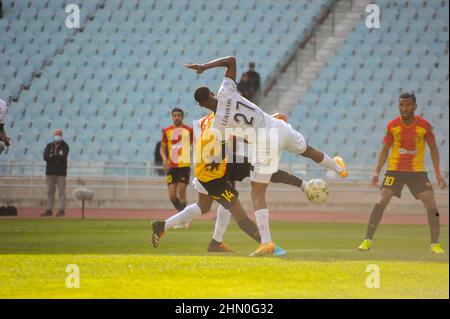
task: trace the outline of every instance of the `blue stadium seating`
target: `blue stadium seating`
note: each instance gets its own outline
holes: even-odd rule
[[[186,124],[205,114],[193,101],[192,93],[195,86],[204,83],[217,88],[221,80],[221,69],[206,73],[199,79],[191,72],[186,71],[182,64],[194,61],[204,61],[225,55],[234,54],[238,57],[240,73],[244,71],[248,62],[255,61],[264,82],[277,65],[295,46],[296,41],[302,40],[303,33],[316,16],[330,4],[330,0],[281,1],[276,5],[270,0],[240,1],[236,0],[146,1],[113,0],[109,1],[80,1],[82,32],[64,28],[65,7],[70,1],[43,1],[5,1],[5,19],[0,21],[0,27],[7,30],[0,55],[2,70],[0,81],[0,96],[9,96],[18,101],[10,106],[9,118],[17,124],[7,131],[15,141],[20,134],[24,144],[29,143],[40,147],[19,150],[15,147],[5,154],[5,159],[23,161],[40,159],[43,146],[55,127],[64,129],[66,139],[73,145],[81,142],[82,147],[72,147],[70,159],[103,161],[118,160],[142,162],[152,160],[152,151],[161,134],[161,129],[170,123],[170,108],[181,105],[186,111]],[[114,139],[110,142],[107,137],[112,131]],[[35,140],[36,130],[40,131]]]
[[[186,124],[205,114],[194,102],[191,94],[197,85],[206,84],[213,88],[219,86],[223,70],[212,70],[199,77],[183,68],[183,63],[203,61],[230,54],[237,55],[239,72],[245,71],[248,62],[255,61],[264,85],[268,78],[294,49],[319,14],[331,4],[331,0],[247,0],[147,0],[80,0],[82,30],[71,30],[64,27],[66,5],[73,1],[27,0],[6,0],[4,4],[5,14],[0,23],[2,41],[0,45],[0,97],[13,99],[8,115],[7,131],[14,140],[14,146],[2,155],[2,160],[39,161],[42,157],[42,149],[56,127],[62,128],[71,147],[70,159],[77,161],[121,161],[142,162],[151,161],[154,146],[161,136],[161,129],[170,123],[170,109],[177,105],[186,110]],[[423,0],[405,1],[379,0],[383,16],[381,30],[368,30],[362,22],[339,49],[289,116],[293,126],[301,130],[312,144],[331,153],[340,153],[349,158],[349,165],[372,165],[378,149],[386,121],[396,115],[396,98],[401,90],[414,90],[417,94],[420,112],[434,124],[440,145],[444,164],[448,169],[448,2]],[[297,163],[295,156],[285,155],[282,162]]]
[[[448,73],[448,1],[377,1],[382,13],[381,29],[368,30],[363,20],[330,60],[310,89],[295,106],[290,117],[294,124],[299,123],[303,133],[308,136],[310,142],[332,154],[340,154],[348,158],[349,165],[354,166],[374,165],[381,143],[387,121],[398,115],[397,100],[401,91],[415,91],[419,107],[418,111],[433,124],[438,143],[443,146],[448,145],[449,78]],[[448,170],[448,149],[441,148],[443,166]],[[312,118],[317,125],[306,125]]]

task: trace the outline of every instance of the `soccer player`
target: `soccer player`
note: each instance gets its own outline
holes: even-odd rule
[[[388,164],[378,200],[372,211],[367,229],[366,238],[358,248],[362,251],[367,251],[371,248],[373,237],[377,227],[381,220],[385,209],[393,196],[401,197],[402,187],[406,184],[415,198],[421,200],[427,211],[428,219],[431,235],[431,253],[440,254],[445,253],[439,243],[440,228],[439,215],[435,200],[432,186],[425,170],[424,162],[426,150],[425,144],[428,144],[439,188],[443,189],[448,185],[440,172],[439,154],[431,124],[423,118],[414,114],[417,107],[415,94],[411,93],[401,93],[398,106],[400,115],[388,123],[384,141],[371,182],[372,186],[377,186],[378,181],[381,170],[388,159]]]
[[[220,204],[217,214],[216,225],[213,237],[208,247],[209,252],[226,252],[230,249],[221,241],[230,219],[232,213],[235,217],[237,222],[241,229],[260,244],[261,238],[255,224],[249,220],[238,199],[238,193],[232,185],[234,181],[241,181],[250,175],[251,166],[245,159],[232,162],[227,162],[227,156],[223,156],[225,152],[214,134],[210,129],[214,118],[214,112],[200,120],[200,135],[196,143],[195,152],[195,177],[193,184],[199,195],[199,200],[195,203],[188,206],[182,211],[164,221],[154,221],[153,228],[152,243],[154,247],[158,246],[161,236],[175,225],[209,212],[214,199]],[[285,172],[280,171],[272,175],[272,182],[284,183],[304,189],[304,183],[298,178]],[[275,245],[274,251],[265,251],[265,254],[284,255],[285,253],[282,249]]]
[[[307,144],[304,137],[283,120],[277,119],[261,110],[258,106],[241,96],[237,91],[236,78],[236,58],[232,56],[214,60],[204,64],[186,64],[185,66],[199,74],[211,68],[225,67],[224,79],[216,95],[204,86],[196,89],[194,96],[199,105],[214,112],[215,116],[212,127],[222,132],[222,138],[227,139],[226,130],[235,129],[235,131],[248,132],[253,128],[254,136],[249,139],[252,146],[251,164],[255,167],[250,176],[252,190],[251,194],[258,226],[263,242],[254,254],[265,254],[265,250],[273,250],[274,246],[271,239],[269,224],[269,211],[266,204],[265,195],[271,176],[275,172],[273,164],[278,164],[281,153],[284,149],[292,153],[311,159],[320,165],[336,172],[342,177],[347,177],[347,171],[343,159],[339,157],[332,159],[324,153],[315,149]],[[263,140],[270,141],[272,129],[276,129],[278,146],[273,150],[273,146],[259,142]]]
[[[7,108],[7,102],[0,98],[0,154],[2,153],[5,147],[9,147],[11,142],[10,138],[6,135],[4,128],[6,118]]]
[[[182,109],[174,108],[171,113],[173,124],[163,129],[162,140],[160,150],[160,154],[163,160],[163,168],[166,173],[166,179],[168,187],[168,191],[170,200],[174,206],[178,211],[182,211],[186,206],[187,201],[186,194],[186,189],[190,179],[190,147],[193,141],[193,133],[192,128],[183,123],[184,113]],[[190,227],[190,222],[185,222],[184,227]]]

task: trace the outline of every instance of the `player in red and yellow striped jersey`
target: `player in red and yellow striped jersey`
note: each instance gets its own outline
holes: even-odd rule
[[[193,129],[183,123],[184,113],[180,108],[175,108],[171,111],[173,124],[163,129],[160,153],[163,160],[163,167],[166,173],[168,187],[169,197],[175,208],[179,211],[183,210],[187,204],[186,189],[190,179],[191,149],[191,145],[193,141]]]
[[[431,236],[431,252],[439,254],[444,253],[439,243],[440,226],[439,221],[439,214],[435,200],[432,186],[425,169],[425,163],[426,144],[428,144],[438,186],[441,190],[446,187],[447,183],[440,173],[439,154],[431,124],[423,118],[414,114],[417,107],[415,95],[410,93],[402,93],[399,100],[399,108],[400,116],[388,123],[383,147],[380,153],[377,165],[371,183],[373,187],[377,185],[380,172],[386,161],[388,161],[387,170],[381,188],[380,196],[371,214],[367,231],[366,238],[360,246],[359,250],[366,251],[371,248],[373,236],[385,209],[393,196],[400,197],[404,185],[406,184],[415,198],[421,200],[427,210]]]

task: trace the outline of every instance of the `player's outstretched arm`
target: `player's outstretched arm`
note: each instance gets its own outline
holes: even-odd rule
[[[431,159],[434,167],[435,173],[436,178],[438,183],[438,187],[441,189],[445,189],[447,187],[447,183],[443,177],[440,172],[440,156],[438,148],[435,142],[434,144],[429,145]]]
[[[377,186],[380,173],[383,167],[384,166],[389,154],[390,147],[389,145],[383,144],[383,146],[380,152],[375,170],[371,179],[371,185],[376,187]]]
[[[201,74],[202,73],[206,70],[213,68],[221,67],[225,67],[226,68],[224,77],[228,77],[235,81],[236,81],[237,66],[236,65],[236,58],[233,56],[227,56],[229,57],[225,57],[213,60],[204,64],[185,64],[186,67],[190,69],[195,70],[197,74]]]

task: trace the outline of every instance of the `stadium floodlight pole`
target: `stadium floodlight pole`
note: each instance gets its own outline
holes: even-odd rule
[[[82,219],[85,219],[84,209],[85,207],[85,202],[86,201],[82,200]]]

